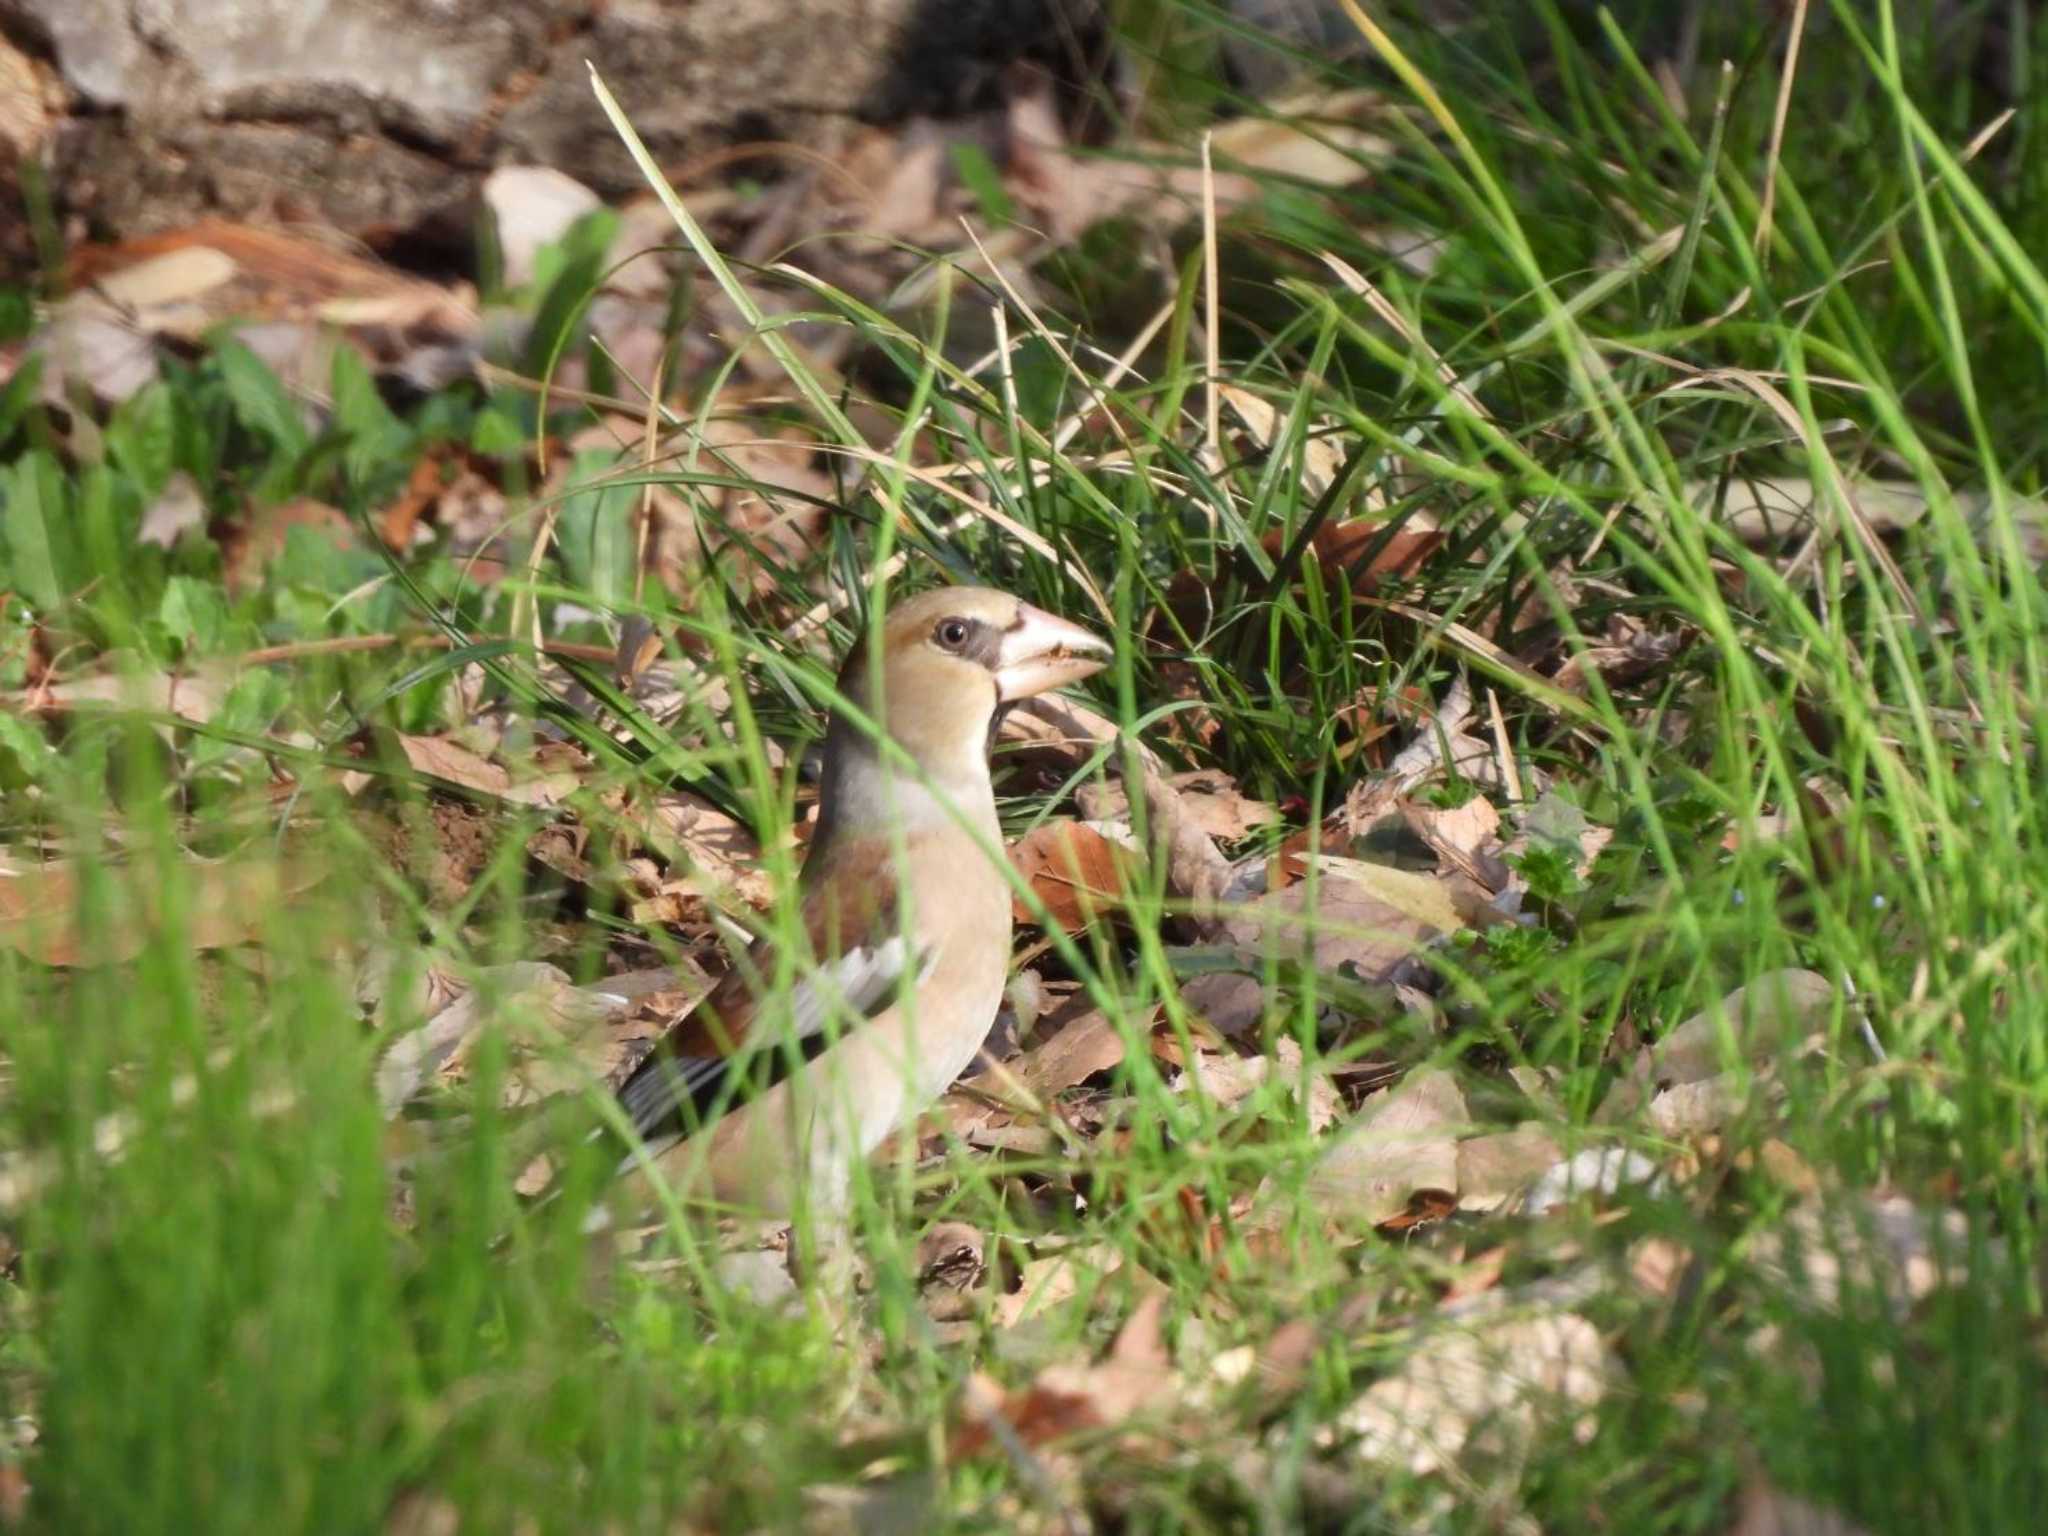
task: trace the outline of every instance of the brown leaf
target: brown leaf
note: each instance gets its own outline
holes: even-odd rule
[[[239,594],[259,586],[268,567],[284,552],[293,529],[305,529],[341,552],[356,547],[356,529],[344,511],[311,498],[298,498],[276,506],[252,506],[243,522],[222,539],[224,578],[230,591]]]
[[[385,545],[395,551],[403,552],[411,547],[416,529],[423,515],[438,497],[442,487],[442,461],[436,453],[428,452],[415,461],[404,490],[384,508],[377,518],[378,531]]]
[[[401,331],[428,326],[464,336],[476,330],[477,315],[464,293],[411,277],[383,264],[296,232],[206,219],[183,228],[142,237],[114,246],[82,246],[70,259],[70,277],[74,287],[95,289],[119,305],[146,330],[193,342],[226,319],[292,320],[347,326],[382,326]]]
[[[1237,843],[1260,827],[1275,824],[1283,818],[1276,806],[1246,797],[1230,777],[1218,769],[1199,769],[1167,776],[1165,782],[1172,788],[1185,815],[1204,835],[1220,843]],[[1079,796],[1083,808],[1093,820],[1129,820],[1128,801],[1120,784],[1084,787]]]
[[[1053,920],[1070,934],[1084,930],[1097,915],[1111,914],[1121,906],[1126,888],[1126,869],[1132,856],[1086,824],[1070,819],[1058,819],[1042,823],[1009,849],[1014,866],[1047,908]],[[1017,921],[1037,921],[1020,897],[1015,902]]]
[[[1363,982],[1382,981],[1429,939],[1461,924],[1447,896],[1423,918],[1384,899],[1385,891],[1400,894],[1415,908],[1420,889],[1406,880],[1389,881],[1407,872],[1383,871],[1370,876],[1381,889],[1372,891],[1356,879],[1331,875],[1313,887],[1300,883],[1233,909],[1221,926],[1226,939],[1251,952],[1302,955],[1319,971],[1347,971]]]
[[[1791,1049],[1803,1036],[1820,1028],[1834,1004],[1837,993],[1829,979],[1811,970],[1789,969],[1766,973],[1727,994],[1718,1005],[1701,1011],[1639,1053],[1626,1076],[1616,1082],[1595,1113],[1596,1122],[1610,1125],[1637,1112],[1662,1090],[1703,1083],[1718,1076],[1730,1063]],[[1672,1113],[1681,1113],[1684,1106],[1672,1105]]]
[[[1692,1262],[1692,1252],[1683,1245],[1665,1237],[1645,1237],[1630,1248],[1627,1266],[1631,1277],[1646,1294],[1665,1299],[1673,1297]]]
[[[1368,836],[1380,818],[1394,813],[1419,787],[1451,771],[1476,782],[1488,783],[1500,777],[1493,745],[1467,732],[1475,717],[1470,687],[1462,675],[1451,684],[1440,703],[1424,710],[1410,741],[1388,763],[1384,770],[1353,785],[1345,797],[1344,822],[1347,835],[1354,840]]]
[[[1166,853],[1168,894],[1191,907],[1190,921],[1199,937],[1216,932],[1216,910],[1231,882],[1232,869],[1193,814],[1180,792],[1150,763],[1143,764],[1143,786],[1150,833]]]
[[[1487,798],[1475,795],[1457,807],[1446,809],[1404,800],[1398,809],[1411,830],[1438,855],[1440,870],[1458,872],[1488,892],[1496,892],[1508,885],[1509,868],[1501,856],[1498,812]]]
[[[1187,1070],[1185,1080],[1225,1109],[1237,1107],[1268,1081],[1278,1080],[1293,1097],[1302,1093],[1304,1080],[1302,1051],[1294,1040],[1283,1038],[1274,1043],[1272,1056],[1197,1051]],[[1341,1112],[1341,1102],[1326,1073],[1319,1068],[1306,1074],[1306,1101],[1308,1128],[1317,1134],[1333,1125]]]
[[[488,1029],[501,1030],[508,1042],[510,1059],[499,1102],[512,1108],[622,1077],[630,1060],[644,1053],[643,1042],[658,1030],[637,1023],[637,1011],[650,1002],[667,1019],[709,990],[710,979],[694,967],[620,975],[586,987],[573,986],[564,972],[545,962],[511,962],[464,974],[447,973],[455,985],[451,999],[420,1026],[395,1040],[378,1064],[376,1082],[386,1117],[394,1115],[432,1080],[459,1082],[467,1079],[474,1050]]]
[[[493,796],[504,797],[512,787],[509,771],[447,738],[399,734],[396,740],[406,760],[415,771]]]
[[[1017,1288],[996,1298],[991,1311],[991,1320],[996,1327],[1009,1328],[1028,1318],[1038,1316],[1074,1299],[1088,1286],[1122,1267],[1122,1254],[1104,1243],[1030,1260],[1020,1268]]]
[[[1509,1203],[1563,1159],[1562,1149],[1548,1132],[1533,1124],[1460,1142],[1457,1148],[1457,1185],[1460,1209],[1491,1212]]]
[[[1357,890],[1397,911],[1427,930],[1447,934],[1467,925],[1456,879],[1364,860],[1325,854],[1292,854],[1283,860],[1290,881],[1306,879],[1311,870],[1321,876],[1326,890],[1333,886]]]
[[[767,907],[775,898],[775,887],[751,828],[701,797],[687,791],[671,791],[636,816],[633,825],[652,851],[669,863],[668,877],[655,888],[659,895],[668,898],[672,914],[657,920],[681,921],[693,914],[700,917],[707,897],[721,894],[758,909]],[[655,921],[652,913],[636,920]]]
[[[186,532],[203,529],[206,522],[206,507],[198,483],[186,472],[180,469],[172,474],[144,514],[135,536],[137,544],[173,550]]]
[[[18,165],[42,162],[43,151],[64,120],[67,94],[58,72],[42,59],[19,49],[5,36],[0,34],[0,162]],[[0,1498],[0,1521],[6,1518],[4,1498]]]
[[[54,863],[17,869],[0,866],[0,948],[12,949],[40,965],[67,966],[118,964],[139,955],[162,920],[165,892],[155,881],[128,883],[105,893],[111,909],[91,912],[89,926],[81,928],[78,907],[80,881],[72,865]],[[287,901],[316,885],[324,873],[315,865],[284,866],[257,858],[217,861],[188,857],[181,867],[183,890],[176,895],[177,934],[191,950],[212,950],[256,941]]]
[[[1824,500],[1810,478],[1798,476],[1744,476],[1738,479],[1690,482],[1685,488],[1686,500],[1703,510],[1718,506],[1734,535],[1753,544],[1804,536],[1815,524],[1815,508]],[[1845,482],[1861,518],[1877,533],[1893,533],[1912,527],[1924,519],[1929,505],[1926,491],[1915,482],[1889,480],[1857,480]],[[2013,518],[2030,548],[2029,559],[2041,558],[2043,529],[2048,529],[2048,501],[2038,497],[2013,497],[2008,499]],[[1954,494],[1958,510],[1974,523],[1984,517],[1989,500],[1982,490],[1967,490]]]
[[[1240,970],[1200,972],[1180,985],[1182,1002],[1225,1038],[1242,1043],[1255,1039],[1271,999],[1261,978]]]
[[[1397,1087],[1372,1096],[1310,1173],[1309,1190],[1317,1210],[1344,1228],[1376,1226],[1402,1215],[1419,1192],[1457,1195],[1459,1166],[1457,1137],[1470,1121],[1464,1098],[1453,1075],[1438,1068],[1413,1071]]]
[[[234,679],[233,664],[211,659],[178,673],[128,671],[115,665],[124,658],[111,655],[100,658],[101,671],[57,683],[46,683],[16,696],[13,701],[27,713],[61,714],[94,706],[170,715],[200,723],[213,719],[226,699]]]
[[[999,1417],[1026,1447],[1037,1449],[1072,1436],[1121,1426],[1145,1410],[1161,1408],[1177,1399],[1178,1378],[1167,1354],[1160,1322],[1166,1293],[1155,1288],[1141,1300],[1102,1361],[1086,1365],[1057,1365],[1046,1368],[1029,1387],[1008,1393],[985,1382],[973,1400],[950,1450],[955,1459],[977,1454],[991,1443],[990,1420]]]
[[[1213,130],[1212,151],[1219,162],[1231,161],[1263,175],[1282,176],[1330,187],[1346,186],[1369,175],[1372,167],[1393,157],[1395,142],[1359,124],[1387,107],[1386,97],[1375,91],[1359,89],[1295,96],[1275,105],[1272,115],[1258,114],[1224,120]]]
[[[1049,1099],[1099,1073],[1110,1070],[1125,1058],[1125,1037],[1102,1011],[1093,1008],[1011,1063],[1010,1070],[1043,1099]],[[1144,1028],[1147,1021],[1133,1020],[1133,1029]]]
[[[23,1525],[26,1521],[32,1489],[19,1461],[10,1458],[0,1462],[0,1525],[11,1528]],[[4,42],[0,42],[0,48],[4,48]]]
[[[1116,742],[1120,734],[1115,723],[1095,711],[1061,695],[1049,694],[1027,699],[1005,711],[999,728],[999,740],[1006,744],[1021,745],[1056,758],[1067,772],[1078,768],[1103,745]],[[1141,758],[1156,766],[1156,756],[1140,741],[1136,746]]]

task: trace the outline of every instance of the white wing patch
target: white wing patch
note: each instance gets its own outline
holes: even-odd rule
[[[913,952],[907,938],[899,932],[878,945],[858,946],[831,961],[819,964],[793,981],[786,997],[787,1036],[773,1029],[761,1032],[733,1057],[650,1057],[620,1089],[620,1099],[637,1133],[651,1144],[675,1140],[684,1127],[683,1104],[692,1102],[701,1114],[714,1103],[734,1067],[791,1038],[805,1044],[804,1056],[816,1055],[836,1029],[844,1030],[892,1005],[903,988]],[[912,989],[929,978],[937,961],[937,945],[918,951]],[[772,1019],[776,1010],[771,1000],[761,1010]],[[751,977],[756,986],[768,986],[768,977]]]

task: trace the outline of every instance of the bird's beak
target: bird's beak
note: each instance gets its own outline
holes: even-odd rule
[[[1018,619],[1003,633],[994,673],[1000,701],[1006,703],[1032,697],[1086,678],[1103,668],[1112,650],[1108,644],[1085,629],[1028,605],[1021,605]]]

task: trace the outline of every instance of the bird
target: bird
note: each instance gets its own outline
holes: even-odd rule
[[[763,1219],[803,1217],[836,1230],[844,1224],[855,1169],[890,1135],[938,1098],[984,1044],[1004,994],[1011,955],[1012,891],[1005,873],[988,756],[999,714],[1008,705],[1082,680],[1105,666],[1112,647],[1088,630],[995,589],[945,585],[892,604],[877,629],[851,649],[837,678],[838,699],[825,736],[816,821],[797,889],[801,950],[769,931],[756,938],[697,1007],[668,1027],[652,1052],[617,1089],[618,1103],[640,1144],[618,1165],[622,1174],[651,1160],[684,1199]]]

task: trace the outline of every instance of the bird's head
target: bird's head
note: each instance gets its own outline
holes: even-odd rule
[[[985,782],[989,730],[999,707],[1081,680],[1104,667],[1111,647],[1090,632],[998,590],[944,586],[892,604],[881,627],[879,667],[864,643],[855,647],[838,679],[841,692],[885,728],[890,737],[936,782],[949,787]]]

